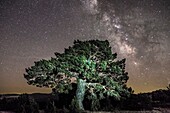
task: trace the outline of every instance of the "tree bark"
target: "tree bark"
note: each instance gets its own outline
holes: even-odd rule
[[[77,82],[77,86],[76,95],[76,99],[77,103],[76,101],[78,109],[79,110],[84,110],[83,102],[85,93],[85,89],[86,81],[82,79],[78,79]]]

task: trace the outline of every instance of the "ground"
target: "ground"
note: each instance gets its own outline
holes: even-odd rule
[[[87,113],[170,113],[170,108],[155,108],[151,111],[121,111],[107,112],[101,112],[103,111],[99,112],[93,112],[87,111]],[[5,111],[0,111],[0,113],[13,113],[15,112]],[[40,111],[40,113],[45,113],[42,111]]]

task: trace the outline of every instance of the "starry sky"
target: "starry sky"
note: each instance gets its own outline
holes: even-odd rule
[[[136,93],[143,92],[148,92],[164,88],[170,84],[170,5],[170,0],[0,0],[0,93],[16,93],[51,92],[51,89],[45,88],[37,88],[34,86],[29,86],[23,76],[26,68],[34,64],[34,62],[43,59],[49,59],[54,56],[54,52],[63,52],[65,48],[72,45],[75,39],[84,40],[98,39],[101,40],[109,40],[112,47],[112,51],[118,53],[118,59],[125,58],[127,59],[126,64],[126,70],[129,74],[128,86],[132,88]]]

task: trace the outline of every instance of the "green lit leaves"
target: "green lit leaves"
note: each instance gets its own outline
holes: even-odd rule
[[[120,96],[119,92],[118,92],[114,90],[108,90],[107,93],[108,98],[109,96],[113,97],[117,100],[120,100],[121,96]]]
[[[35,85],[39,87],[45,87],[43,86],[47,87],[51,86],[53,82],[51,82],[51,77],[53,77],[53,70],[55,69],[55,65],[49,60],[41,60],[37,62],[35,62],[35,65],[30,67],[31,68],[27,68],[26,70],[26,74],[24,74],[24,77],[28,80],[28,84],[33,85]]]
[[[63,80],[62,82],[60,81],[56,86],[55,88],[57,92],[62,93],[69,93],[69,90],[72,90],[72,85],[70,84],[63,83]]]
[[[105,71],[107,67],[107,62],[106,61],[102,61],[100,64],[101,67],[103,71]]]
[[[110,96],[114,97],[118,99],[123,95],[128,93],[127,87],[122,86],[127,82],[128,78],[127,74],[125,71],[125,59],[120,60],[114,60],[118,57],[116,53],[112,54],[112,51],[108,41],[107,40],[103,41],[95,40],[84,41],[76,40],[73,45],[65,49],[64,53],[55,53],[56,58],[52,58],[49,60],[41,60],[37,62],[35,62],[35,65],[30,67],[26,69],[26,74],[24,74],[24,76],[28,81],[29,84],[38,86],[39,87],[47,87],[56,88],[57,91],[61,93],[67,93],[69,92],[67,91],[72,89],[72,79],[75,78],[74,83],[76,83],[77,79],[81,79],[86,81],[86,92],[89,92],[89,98],[93,99],[93,103],[97,102],[94,99],[99,100],[104,98],[108,96]]]
[[[114,67],[112,68],[114,73],[118,74],[122,74],[122,70],[118,65],[114,65],[116,66],[112,66]]]

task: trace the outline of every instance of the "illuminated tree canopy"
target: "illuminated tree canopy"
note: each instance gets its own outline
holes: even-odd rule
[[[76,40],[73,45],[65,49],[64,53],[55,53],[56,57],[49,60],[42,60],[35,62],[35,65],[30,67],[26,69],[26,73],[24,75],[30,85],[35,85],[39,87],[49,87],[55,89],[59,93],[69,93],[69,90],[73,89],[72,85],[73,83],[77,84],[75,99],[75,104],[79,110],[84,110],[83,103],[84,95],[87,94],[87,98],[92,100],[93,104],[91,105],[96,106],[99,100],[111,96],[116,98],[114,99],[120,100],[124,96],[128,96],[130,93],[126,87],[126,83],[128,79],[128,74],[125,70],[125,59],[120,60],[116,60],[118,54],[114,53],[113,55],[109,42],[107,40],[103,41],[96,40],[82,41]]]

